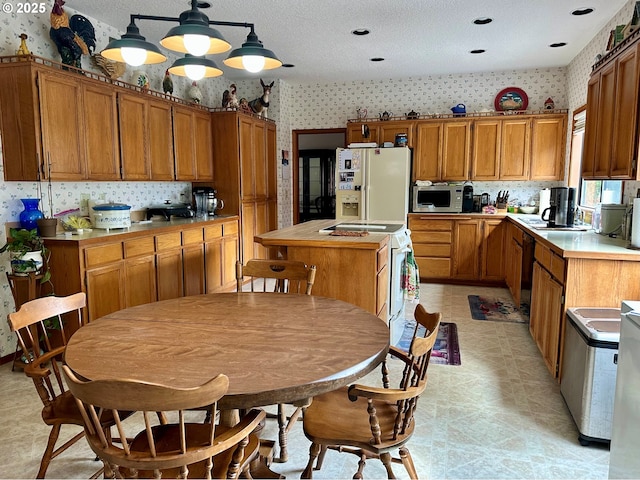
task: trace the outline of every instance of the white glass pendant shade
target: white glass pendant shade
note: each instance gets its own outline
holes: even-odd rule
[[[242,63],[245,70],[252,73],[256,73],[261,71],[264,67],[265,63],[265,59],[263,56],[251,55],[246,55],[242,57]]]
[[[145,63],[147,59],[147,51],[141,48],[123,47],[121,49],[121,55],[124,60],[128,65],[133,66],[139,66]]]
[[[189,79],[196,81],[200,80],[205,77],[206,70],[205,66],[201,65],[185,65],[184,68],[186,74]]]
[[[186,51],[191,54],[195,56],[201,56],[206,55],[208,51],[211,43],[208,37],[203,35],[185,34],[183,38],[184,46]]]

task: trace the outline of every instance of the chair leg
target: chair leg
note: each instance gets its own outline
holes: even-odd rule
[[[409,475],[409,477],[413,480],[418,478],[417,472],[410,453],[407,447],[402,447],[399,451],[402,462]]]
[[[358,463],[358,469],[357,471],[352,478],[358,480],[364,479],[363,474],[363,470],[365,466],[366,462],[366,455],[362,452],[361,451],[360,458],[360,459]]]
[[[279,457],[274,460],[281,463],[287,462],[288,458],[287,443],[287,417],[284,404],[278,404],[277,410],[278,408],[277,418],[279,434]]]
[[[392,462],[392,457],[390,453],[387,452],[385,453],[380,454],[380,459],[384,465],[387,472],[388,479],[396,479],[396,477],[393,472],[391,464]]]
[[[53,456],[54,448],[60,433],[61,425],[57,424],[52,426],[52,429],[48,438],[48,442],[42,457],[39,470],[36,478],[41,479],[45,477],[46,471]]]
[[[320,453],[317,460],[315,470],[320,470],[322,466],[324,459],[328,449],[326,445],[322,445]]]
[[[310,447],[309,454],[309,459],[308,463],[301,476],[301,479],[312,479],[313,464],[315,460],[320,452],[321,448],[319,444],[312,443]]]

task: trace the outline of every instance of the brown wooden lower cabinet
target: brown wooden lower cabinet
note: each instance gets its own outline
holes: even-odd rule
[[[149,230],[123,233],[81,240],[69,239],[46,239],[45,243],[51,251],[50,266],[56,294],[67,295],[81,291],[87,292],[87,319],[93,320],[123,308],[183,296],[234,290],[235,286],[235,263],[238,258],[238,217],[207,222],[187,223],[183,225],[161,226]]]

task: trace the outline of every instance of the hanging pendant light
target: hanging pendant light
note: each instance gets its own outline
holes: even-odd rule
[[[185,11],[180,14],[179,19],[180,25],[172,28],[163,38],[159,43],[164,47],[173,51],[199,56],[210,54],[214,54],[223,53],[231,49],[231,44],[229,44],[218,30],[209,27],[209,18],[197,8],[197,0],[192,0],[192,6],[190,10]]]
[[[282,63],[272,51],[265,48],[254,31],[253,25],[251,25],[251,30],[247,38],[246,42],[242,44],[242,47],[235,49],[229,54],[228,58],[223,61],[224,64],[232,68],[240,69],[244,69],[250,72],[255,73],[264,70],[273,69],[282,66]]]
[[[183,57],[175,61],[172,66],[168,69],[169,73],[190,78],[190,79],[196,81],[205,78],[221,76],[224,73],[218,67],[215,62],[204,57],[198,57],[188,54]]]
[[[166,56],[162,54],[158,47],[152,43],[146,41],[145,37],[141,35],[138,28],[133,21],[128,25],[126,33],[120,39],[112,40],[100,54],[110,60],[127,63],[132,66],[139,66],[143,64],[154,64],[161,63],[167,60]]]

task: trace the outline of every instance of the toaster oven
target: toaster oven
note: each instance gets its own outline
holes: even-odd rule
[[[412,212],[417,213],[461,213],[463,202],[463,185],[439,185],[421,186],[417,185],[413,187]]]

